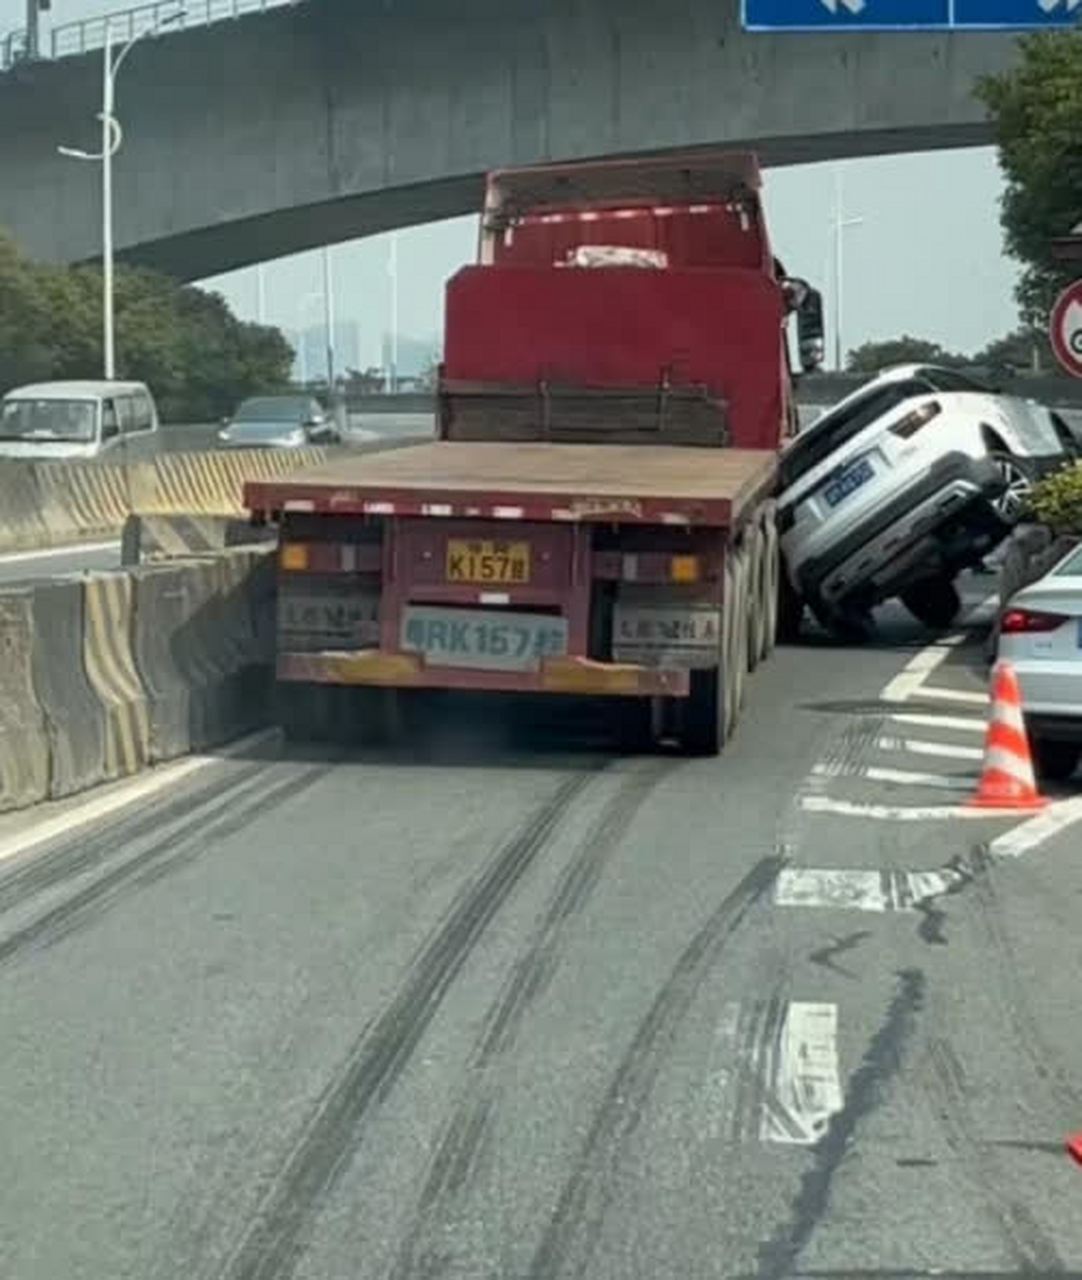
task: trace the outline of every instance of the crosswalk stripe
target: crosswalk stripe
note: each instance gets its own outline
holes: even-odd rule
[[[877,740],[877,748],[883,751],[898,752],[934,757],[963,760],[981,761],[983,752],[978,748],[960,746],[917,739],[882,737]]]

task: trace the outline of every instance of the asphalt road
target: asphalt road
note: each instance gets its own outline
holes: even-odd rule
[[[926,650],[927,638],[894,613],[877,643],[856,652],[816,640],[782,651],[754,677],[740,735],[721,761],[618,757],[575,703],[540,716],[522,705],[437,698],[397,751],[303,752],[269,744],[214,763],[130,810],[18,855],[30,817],[0,822],[0,1274],[24,1280],[271,1280],[633,1278],[1082,1276],[1082,1173],[1060,1152],[1063,1136],[1082,1125],[1082,1026],[1077,1015],[1082,943],[1074,912],[1082,884],[1076,829],[1016,858],[990,851],[1023,820],[957,816],[975,770],[984,676],[975,642]]]

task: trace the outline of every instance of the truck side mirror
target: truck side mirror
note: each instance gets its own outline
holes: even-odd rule
[[[813,371],[822,365],[825,355],[823,308],[822,296],[819,291],[806,287],[797,307],[797,331],[799,354],[802,369],[805,373]]]

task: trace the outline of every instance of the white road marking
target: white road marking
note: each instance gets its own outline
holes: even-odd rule
[[[962,644],[967,637],[963,634],[956,634],[939,640],[917,653],[883,690],[880,697],[887,702],[906,702],[922,687],[924,680],[948,658],[953,649]]]
[[[158,767],[117,786],[106,794],[96,796],[53,818],[48,818],[5,839],[0,841],[0,863],[9,860],[51,841],[68,836],[93,823],[112,816],[177,784],[210,765],[245,754],[278,737],[279,729],[269,729],[246,737],[212,755],[199,755]]]
[[[992,622],[998,613],[1000,604],[998,592],[993,592],[971,608],[965,615],[965,621],[967,625],[974,626]]]
[[[1082,797],[1076,797],[1052,805],[1043,812],[996,838],[990,843],[989,850],[992,855],[1003,857],[1018,857],[1037,847],[1082,819]]]
[[[918,904],[942,895],[961,879],[961,874],[952,868],[923,872],[901,872],[852,869],[833,869],[787,868],[778,876],[774,901],[780,906],[859,910],[877,912],[913,910]]]
[[[765,1059],[767,1089],[760,1124],[761,1141],[810,1146],[819,1141],[827,1131],[831,1117],[843,1108],[837,1049],[837,1006],[833,1004],[793,1002],[789,1004],[778,1041],[769,1047]]]
[[[984,734],[987,729],[986,720],[975,717],[970,717],[913,713],[893,713],[890,718],[893,722],[924,728],[937,728]]]
[[[89,555],[111,550],[120,551],[120,541],[111,540],[109,541],[66,544],[30,551],[0,554],[0,566],[10,564],[84,554]]]
[[[954,701],[974,705],[987,706],[990,700],[987,693],[967,690],[957,690],[925,685],[920,687],[920,697],[948,701]]]
[[[917,739],[882,737],[877,740],[876,746],[880,751],[897,752],[934,757],[971,761],[980,761],[983,757],[982,749],[974,747],[966,747]]]
[[[816,764],[812,772],[814,777],[846,777],[901,786],[917,786],[938,789],[967,791],[975,787],[976,779],[954,777],[938,774],[919,772],[874,766],[861,766],[853,768],[842,765]]]
[[[1009,817],[1018,820],[1018,810],[1004,809],[982,809],[963,806],[897,806],[878,804],[864,804],[813,794],[801,796],[800,807],[807,812],[864,818],[882,821],[917,821],[955,819],[992,819]]]

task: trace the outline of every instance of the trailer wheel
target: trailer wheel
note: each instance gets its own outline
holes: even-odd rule
[[[721,632],[718,643],[718,660],[715,666],[690,672],[690,695],[677,703],[680,741],[686,754],[696,756],[714,756],[721,752],[729,736],[734,719],[734,657],[736,650],[734,635],[735,606],[734,601],[735,572],[732,557],[727,557],[724,569]]]
[[[764,618],[762,659],[766,659],[772,654],[777,642],[779,617],[779,597],[781,572],[779,540],[772,510],[764,519],[764,537],[765,541],[763,602]]]
[[[766,541],[763,531],[757,526],[752,526],[744,549],[745,569],[747,580],[747,646],[746,669],[749,673],[755,671],[762,659],[765,645],[765,612],[764,605],[765,595],[764,584],[766,569]]]
[[[728,665],[731,671],[730,700],[731,712],[727,737],[732,735],[745,701],[748,665],[749,637],[749,560],[743,548],[733,555],[731,636],[732,650]]]
[[[800,594],[792,585],[787,568],[779,551],[779,572],[777,596],[777,641],[782,644],[793,644],[799,642],[806,607],[806,603]]]

